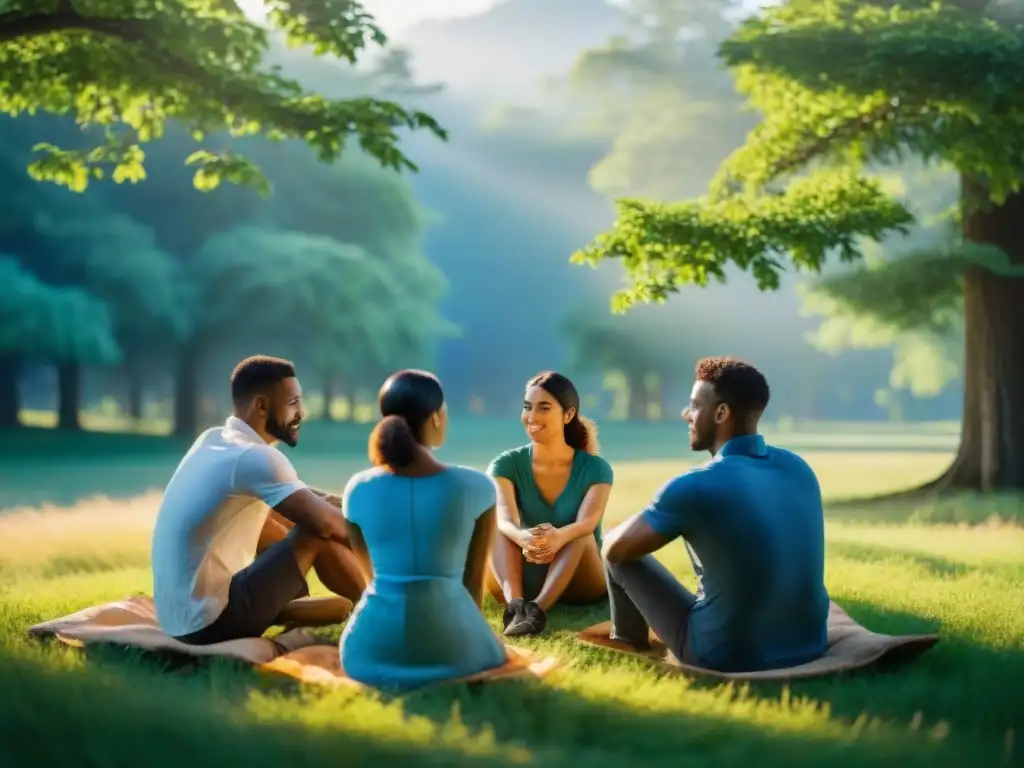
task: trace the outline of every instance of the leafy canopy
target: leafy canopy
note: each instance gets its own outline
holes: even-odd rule
[[[199,139],[219,131],[235,136],[262,133],[273,139],[296,138],[310,145],[324,162],[338,158],[353,135],[363,151],[388,168],[415,170],[416,166],[398,147],[400,129],[425,129],[443,139],[446,132],[426,113],[405,109],[394,101],[365,97],[332,100],[308,91],[264,62],[273,41],[311,48],[314,55],[338,57],[352,64],[370,43],[383,44],[386,38],[357,0],[265,0],[268,28],[246,17],[235,0],[6,0],[0,4],[0,110],[12,116],[41,112],[71,116],[88,135],[92,146],[64,148],[41,142],[35,149],[43,154],[29,166],[34,178],[52,181],[82,192],[92,178],[110,177],[117,182],[136,182],[145,178],[143,145],[162,136],[168,120],[180,122]],[[185,160],[195,168],[195,186],[206,191],[225,181],[255,185],[267,193],[267,181],[253,164],[236,152],[199,150]]]
[[[116,364],[121,361],[122,351],[114,337],[112,321],[106,305],[100,300],[78,287],[64,287],[48,285],[20,266],[15,258],[0,253],[0,354],[17,358],[55,360],[67,362],[88,360],[92,364]]]
[[[818,272],[833,250],[845,261],[859,259],[864,236],[878,241],[891,232],[906,232],[915,217],[902,203],[889,197],[880,181],[865,176],[865,165],[898,161],[908,152],[933,161],[944,161],[961,174],[986,177],[991,199],[997,203],[1018,189],[1024,174],[1024,137],[1018,129],[1024,113],[1024,27],[1012,19],[997,21],[948,3],[905,7],[840,0],[812,3],[795,0],[750,19],[720,48],[724,58],[737,72],[737,85],[764,117],[745,142],[723,165],[706,198],[669,206],[633,199],[618,200],[618,217],[612,228],[574,256],[574,261],[592,263],[620,258],[633,285],[616,296],[616,307],[621,310],[638,301],[661,301],[685,284],[705,285],[710,277],[723,280],[730,265],[753,273],[761,289],[775,289],[784,268]]]

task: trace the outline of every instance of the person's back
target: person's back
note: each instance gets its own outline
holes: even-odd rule
[[[817,658],[825,650],[829,599],[824,584],[824,532],[820,487],[812,469],[799,457],[789,451],[767,446],[759,435],[732,438],[709,464],[692,471],[701,502],[685,535],[701,575],[701,593],[691,613],[687,630],[692,653],[701,664],[724,671],[778,668],[796,665]]]
[[[826,649],[829,600],[824,584],[824,526],[820,487],[810,466],[791,452],[767,446],[757,427],[771,394],[766,379],[753,365],[731,358],[715,357],[698,360],[689,404],[683,413],[692,450],[711,452],[712,460],[665,483],[645,509],[607,533],[603,550],[609,587],[613,639],[645,647],[650,629],[684,662],[724,672],[767,670],[797,665],[818,658]],[[692,594],[652,554],[679,536],[685,540],[701,586],[697,595]]]
[[[341,641],[342,663],[349,677],[378,688],[409,689],[440,680],[456,678],[502,665],[507,653],[462,582],[477,519],[495,506],[496,491],[492,480],[484,474],[468,468],[450,466],[435,474],[420,476],[397,475],[384,468],[368,470],[352,477],[346,489],[343,507],[347,519],[358,527],[374,570],[374,578],[348,624]]]

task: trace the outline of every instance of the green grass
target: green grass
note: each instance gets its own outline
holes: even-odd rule
[[[713,685],[657,673],[641,661],[575,643],[573,632],[606,616],[603,610],[553,612],[550,633],[525,644],[561,657],[565,666],[548,680],[430,689],[401,698],[292,686],[227,662],[185,667],[108,648],[85,653],[26,640],[29,624],[151,587],[147,547],[158,494],[123,499],[80,499],[70,510],[13,511],[0,518],[0,765],[160,766],[399,765],[653,765],[858,766],[872,764],[939,766],[1024,764],[1024,709],[1024,530],[992,516],[1021,520],[1002,503],[959,500],[942,506],[834,508],[829,512],[827,582],[834,599],[870,628],[889,633],[942,631],[940,644],[899,673],[756,687]],[[949,461],[948,453],[832,449],[806,452],[831,499],[882,492],[927,479]],[[616,481],[607,524],[638,510],[658,485],[691,458],[633,461],[613,448],[605,431],[605,444],[615,460]],[[155,454],[121,461],[109,453],[78,465],[76,478],[93,474],[126,494],[147,465],[156,480],[176,460]],[[332,457],[305,444],[295,455],[301,471],[327,487],[337,488],[363,460],[356,445]],[[29,462],[5,461],[1,499],[8,500],[7,478],[19,475],[20,486],[73,485],[54,464],[28,472]],[[458,460],[481,466],[493,453],[493,445],[473,452],[467,443],[450,451]],[[665,551],[664,562],[692,585],[681,544]],[[487,604],[488,618],[498,626],[497,607]],[[324,635],[336,641],[338,628]]]

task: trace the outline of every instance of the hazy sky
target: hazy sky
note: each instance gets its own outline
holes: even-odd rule
[[[419,21],[426,19],[475,14],[487,9],[494,4],[494,0],[363,0],[364,7],[374,15],[380,25],[389,35],[401,33],[405,29]]]
[[[495,0],[363,0],[364,7],[373,14],[381,27],[390,35],[398,34],[421,20],[473,14],[486,10],[494,4]],[[257,15],[263,6],[263,0],[238,0],[239,4],[247,14]]]
[[[364,7],[375,16],[380,26],[390,35],[398,35],[409,27],[422,20],[475,14],[485,10],[495,4],[496,0],[363,0]],[[239,4],[245,9],[258,8],[262,5],[262,0],[239,0]],[[752,9],[760,5],[773,3],[773,0],[746,0],[745,5]],[[614,5],[624,0],[610,0]]]

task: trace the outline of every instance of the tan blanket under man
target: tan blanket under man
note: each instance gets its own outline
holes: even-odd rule
[[[307,631],[300,629],[285,631],[273,638],[247,638],[203,646],[186,645],[159,630],[152,598],[139,595],[124,600],[91,607],[67,616],[33,626],[27,631],[34,637],[53,637],[76,648],[94,644],[112,644],[137,648],[153,652],[170,652],[199,657],[226,657],[250,663],[262,671],[290,677],[301,681],[361,688],[361,684],[347,677],[341,666],[337,644],[321,644]],[[544,677],[558,665],[553,657],[542,658],[527,650],[507,645],[508,662],[501,667],[449,682],[454,683],[482,682],[513,677]]]
[[[716,679],[726,681],[784,681],[828,676],[840,673],[883,666],[895,666],[909,662],[936,644],[940,638],[938,634],[894,636],[872,632],[856,622],[833,601],[830,608],[828,623],[828,649],[824,656],[814,661],[791,668],[743,673],[724,673],[681,663],[651,631],[651,650],[640,651],[628,645],[610,639],[611,622],[602,622],[579,633],[578,638],[585,643],[648,658],[657,664],[660,668],[694,677]]]

